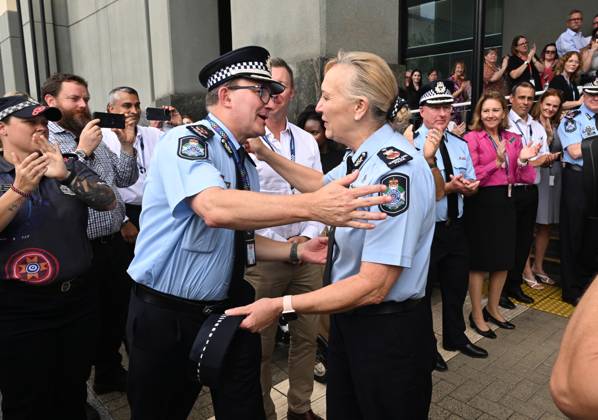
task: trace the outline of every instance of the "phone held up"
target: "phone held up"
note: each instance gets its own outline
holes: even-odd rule
[[[94,112],[92,118],[95,119],[99,119],[100,121],[98,125],[102,128],[110,128],[125,129],[125,116],[122,114],[112,113],[98,112]]]
[[[171,114],[170,110],[161,108],[150,107],[146,107],[146,119],[152,121],[169,121],[171,118]]]

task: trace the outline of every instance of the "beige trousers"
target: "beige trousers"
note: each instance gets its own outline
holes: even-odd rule
[[[313,388],[313,372],[315,361],[317,324],[318,316],[300,314],[297,320],[289,322],[290,337],[290,345],[288,361],[288,369],[290,386],[287,397],[289,410],[298,413],[305,413],[311,408],[310,401]],[[322,269],[319,265],[306,264],[294,265],[283,262],[258,262],[256,266],[250,268],[246,271],[245,278],[255,288],[256,300],[263,297],[276,297],[299,294],[315,290],[322,286]],[[272,420],[276,419],[275,407],[270,395],[272,384],[271,360],[276,338],[277,322],[262,332],[262,348],[261,381],[265,412],[268,419]]]

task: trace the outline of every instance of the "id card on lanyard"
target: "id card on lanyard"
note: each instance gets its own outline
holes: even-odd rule
[[[222,145],[229,156],[233,159],[238,177],[241,182],[240,188],[236,187],[246,191],[250,191],[250,187],[249,176],[239,155],[225,131],[214,121],[208,117],[206,117],[207,120],[216,133],[220,136]],[[255,231],[244,231],[243,235],[246,251],[246,266],[249,267],[256,265],[255,236]]]
[[[291,129],[290,128],[288,129],[290,136],[290,157],[291,161],[295,162],[296,157],[295,148],[295,143],[293,134]],[[276,151],[272,143],[268,140],[267,135],[263,135],[265,136],[261,136],[261,139],[269,146],[272,151],[276,152]],[[291,188],[291,193],[295,193],[295,187],[289,184],[290,190]],[[282,135],[281,137],[281,147],[282,145]]]

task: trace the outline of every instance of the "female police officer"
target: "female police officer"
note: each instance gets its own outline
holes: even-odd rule
[[[240,325],[253,331],[261,330],[281,314],[291,317],[294,312],[309,313],[335,313],[331,318],[327,404],[327,419],[427,418],[431,392],[431,371],[434,364],[434,345],[430,331],[432,327],[423,300],[435,219],[434,211],[435,189],[433,177],[426,161],[403,136],[394,131],[390,123],[396,115],[395,106],[398,89],[396,81],[387,63],[375,54],[361,52],[342,52],[327,64],[322,93],[317,109],[322,112],[327,137],[346,145],[351,151],[344,162],[325,176],[276,156],[255,140],[251,143],[252,150],[301,191],[313,190],[358,168],[360,172],[353,185],[386,184],[387,190],[379,194],[391,197],[391,201],[377,206],[390,217],[377,223],[375,229],[367,232],[349,228],[338,228],[329,240],[331,260],[330,285],[314,292],[274,299],[262,299],[250,305],[230,310],[227,314],[248,315]]]
[[[94,343],[95,295],[92,289],[78,278],[90,267],[91,248],[86,235],[88,206],[104,211],[114,205],[114,193],[95,173],[77,161],[76,156],[63,158],[58,149],[47,142],[47,120],[59,120],[61,116],[59,109],[43,106],[23,96],[0,98],[0,136],[4,148],[0,161],[0,389],[2,396],[3,419],[85,419],[86,382]]]

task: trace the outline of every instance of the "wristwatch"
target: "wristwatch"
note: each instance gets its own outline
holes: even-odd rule
[[[431,170],[432,169],[437,168],[437,160],[435,156],[434,159],[433,163],[430,163],[428,160],[428,164]]]
[[[295,264],[299,263],[300,261],[299,257],[298,256],[298,243],[294,242],[296,243],[292,243],[290,250],[290,254],[289,257],[290,263]]]
[[[84,160],[88,160],[89,158],[83,150],[79,149],[78,149],[74,152],[80,159]]]
[[[283,311],[281,316],[284,321],[286,322],[296,320],[298,316],[292,306],[292,296],[290,295],[286,295],[284,296],[283,297]]]

